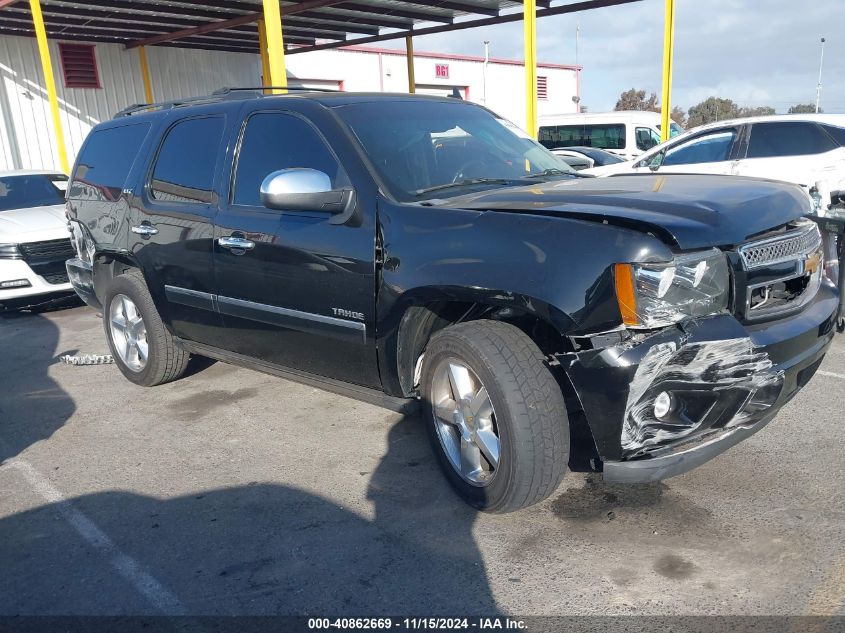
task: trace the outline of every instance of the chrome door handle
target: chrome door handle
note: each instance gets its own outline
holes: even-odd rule
[[[250,250],[255,247],[255,243],[242,237],[229,236],[227,237],[220,237],[217,241],[220,246],[225,248],[237,250]]]
[[[155,235],[160,231],[149,224],[144,223],[138,226],[132,226],[131,231],[142,236],[150,236]]]

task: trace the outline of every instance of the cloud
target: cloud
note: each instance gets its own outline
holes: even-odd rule
[[[800,3],[789,0],[676,0],[676,43],[673,83],[673,103],[686,109],[710,95],[728,98],[747,106],[769,105],[782,112],[795,103],[814,103],[818,72],[821,35],[826,37],[822,100],[824,111],[845,113],[845,36],[839,26],[845,14],[844,0],[818,0]],[[578,62],[583,65],[582,100],[593,111],[612,109],[621,91],[635,87],[659,93],[661,84],[664,4],[661,0],[645,0],[633,4],[538,19],[538,58],[546,62],[575,63],[575,27],[580,23]],[[417,49],[469,54],[483,54],[482,40],[490,40],[492,56],[523,58],[522,22],[503,25],[418,38]]]

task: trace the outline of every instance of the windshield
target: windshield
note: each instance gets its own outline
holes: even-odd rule
[[[528,184],[532,178],[552,177],[573,174],[573,170],[514,125],[495,116],[483,108],[460,102],[451,103],[419,100],[360,103],[337,107],[335,111],[355,134],[382,180],[396,199],[405,202],[458,195],[476,189]]]
[[[11,210],[35,207],[64,204],[67,184],[67,177],[59,174],[29,174],[31,175],[0,176],[0,212]]]

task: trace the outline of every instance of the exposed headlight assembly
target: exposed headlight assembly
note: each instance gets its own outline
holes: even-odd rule
[[[22,255],[19,248],[17,244],[7,243],[0,243],[0,259],[21,259]]]
[[[716,248],[705,251],[677,256],[672,262],[661,264],[616,264],[614,273],[616,294],[623,322],[627,327],[648,329],[668,326],[688,318],[701,317],[721,312],[727,309],[729,293],[729,272],[725,254]]]

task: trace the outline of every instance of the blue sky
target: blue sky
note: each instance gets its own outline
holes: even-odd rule
[[[845,113],[845,0],[676,0],[676,44],[673,103],[686,109],[711,95],[729,98],[744,106],[769,105],[782,112],[794,103],[814,103],[819,64],[820,37],[826,37],[821,108],[830,113]],[[583,64],[582,101],[592,112],[612,109],[621,91],[634,87],[660,93],[664,0],[643,0],[633,4],[538,19],[538,59],[548,62],[575,63],[575,27],[580,22],[579,64]],[[522,58],[522,22],[415,38],[416,50],[482,55],[484,39],[491,41],[491,56]]]

